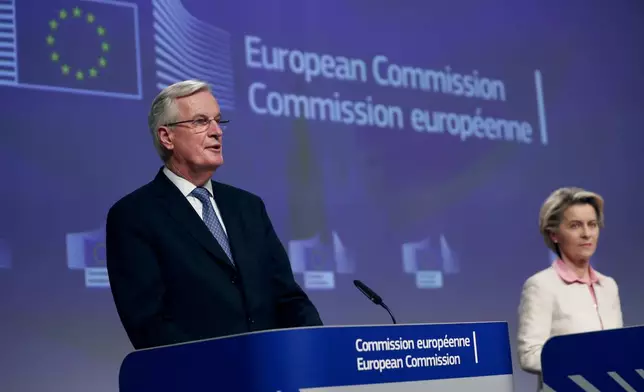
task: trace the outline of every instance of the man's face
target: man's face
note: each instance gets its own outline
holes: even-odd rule
[[[189,96],[180,98],[176,100],[178,115],[174,122],[192,120],[192,122],[178,124],[171,127],[162,127],[158,130],[160,139],[165,148],[171,151],[170,163],[178,170],[196,173],[214,172],[217,168],[223,164],[222,145],[223,132],[217,121],[221,119],[220,107],[212,94],[207,91],[201,91]]]

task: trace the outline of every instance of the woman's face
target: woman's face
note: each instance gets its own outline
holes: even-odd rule
[[[564,212],[562,221],[556,233],[551,234],[551,239],[558,244],[561,256],[573,262],[588,261],[595,252],[599,235],[599,225],[596,212],[593,206],[589,204],[576,204],[567,208]]]

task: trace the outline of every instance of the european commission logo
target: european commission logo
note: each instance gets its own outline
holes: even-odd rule
[[[7,241],[3,239],[0,239],[0,269],[11,269],[12,265],[12,257],[11,250]]]
[[[223,110],[234,110],[235,105],[234,94],[234,80],[232,67],[231,38],[230,34],[226,31],[206,23],[193,16],[185,9],[180,0],[153,0],[154,35],[155,47],[156,79],[156,86],[160,90],[178,81],[196,78],[207,82],[211,87],[220,105]]]
[[[344,246],[336,232],[332,232],[332,239],[330,244],[323,242],[319,235],[306,239],[289,241],[288,246],[288,251],[293,272],[297,274],[302,274],[304,279],[304,287],[313,290],[328,290],[336,288],[335,278],[336,274],[350,274],[355,272],[355,259]]]
[[[94,0],[2,0],[0,4],[0,85],[50,91],[134,99],[142,99],[142,92],[137,5],[120,1]]]
[[[460,266],[457,258],[454,252],[449,245],[445,236],[441,235],[437,243],[432,243],[429,238],[416,242],[412,242],[404,243],[401,248],[402,253],[403,269],[405,273],[414,274],[416,287],[420,289],[435,289],[444,287],[444,275],[456,274],[460,272]]]
[[[109,281],[106,263],[105,230],[103,228],[98,230],[75,233],[66,234],[67,260],[68,268],[72,270],[81,270],[84,272],[85,286],[88,288],[109,288]]]

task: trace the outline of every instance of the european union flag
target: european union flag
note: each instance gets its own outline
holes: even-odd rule
[[[93,268],[106,268],[106,249],[105,242],[104,238],[84,237],[85,262],[85,266]]]
[[[15,3],[14,30],[17,36],[15,49],[16,71],[13,86],[75,93],[141,99],[141,81],[138,27],[138,8],[136,4],[119,1],[95,0],[21,0]]]
[[[294,273],[304,273],[308,271],[335,271],[335,266],[334,255],[329,245],[323,243],[319,235],[307,239],[293,240],[289,241],[289,257],[291,261],[292,267]]]
[[[318,246],[309,248],[305,250],[305,265],[306,271],[335,271],[335,261],[333,257],[333,254],[329,246],[325,244],[318,244]]]
[[[109,287],[109,280],[106,263],[105,232],[103,228],[92,231],[66,234],[67,254],[67,260],[68,268],[74,270],[83,270],[85,275],[85,286],[89,288],[105,288]]]
[[[103,228],[92,231],[73,233],[68,233],[66,237],[68,265],[69,269],[82,269],[98,267],[106,267],[105,232]]]
[[[431,245],[429,238],[427,238],[418,242],[410,242],[403,244],[402,251],[404,271],[408,273],[415,273],[419,271],[436,270],[440,271],[442,266],[440,253]]]

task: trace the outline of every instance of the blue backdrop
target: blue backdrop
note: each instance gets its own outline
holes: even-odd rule
[[[596,191],[606,198],[606,224],[593,265],[619,282],[626,325],[644,324],[642,227],[644,183],[640,179],[644,138],[641,116],[644,105],[644,6],[633,0],[603,6],[580,2],[379,1],[354,0],[258,1],[153,0],[132,2],[73,0],[0,0],[0,97],[3,109],[0,166],[4,168],[0,202],[0,391],[114,391],[120,362],[131,348],[114,308],[105,271],[104,226],[107,209],[120,197],[153,178],[160,166],[145,122],[150,103],[161,88],[178,80],[197,78],[210,82],[230,124],[224,137],[225,163],[215,178],[262,195],[278,233],[289,253],[296,276],[316,303],[326,324],[388,323],[387,313],[369,303],[352,285],[352,279],[362,279],[384,297],[399,322],[427,322],[508,320],[514,336],[520,288],[527,276],[549,265],[551,258],[538,232],[537,219],[541,202],[557,187],[575,185]],[[534,387],[535,380],[517,370],[517,390]]]

